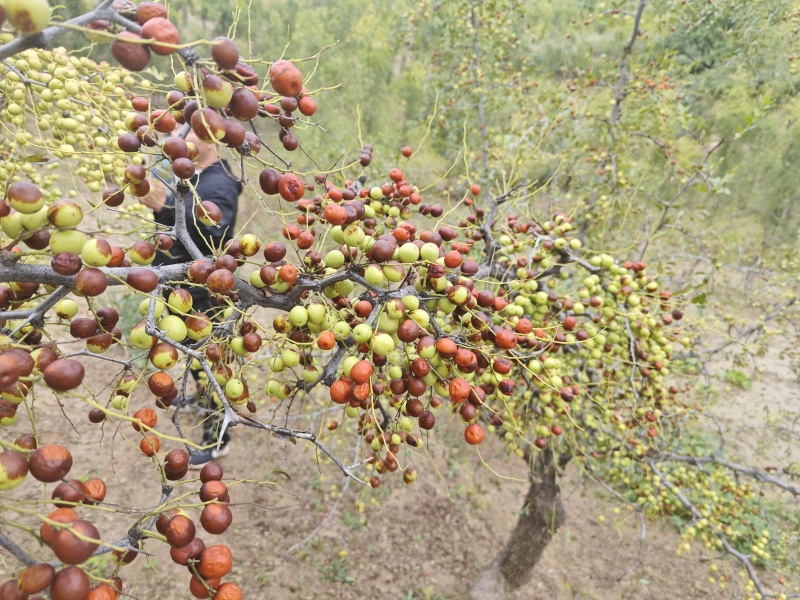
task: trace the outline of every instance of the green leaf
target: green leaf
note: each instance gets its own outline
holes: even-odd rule
[[[706,292],[702,292],[702,293],[696,296],[695,296],[691,299],[691,303],[700,306],[704,306],[705,304],[707,295]]]

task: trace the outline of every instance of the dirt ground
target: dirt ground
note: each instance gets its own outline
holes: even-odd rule
[[[219,539],[230,545],[236,558],[232,579],[240,584],[247,599],[327,599],[392,598],[436,600],[467,598],[469,584],[502,546],[513,527],[527,488],[523,463],[503,453],[501,445],[490,438],[480,447],[487,469],[474,451],[458,441],[456,432],[431,445],[430,456],[416,456],[417,481],[408,487],[399,477],[386,477],[380,489],[372,491],[352,482],[342,495],[343,479],[332,464],[317,467],[312,446],[266,438],[262,432],[236,430],[232,453],[221,461],[235,506],[233,526]],[[696,551],[690,556],[676,557],[679,533],[667,523],[648,522],[643,545],[638,517],[623,510],[598,485],[582,481],[574,469],[562,480],[567,521],[546,551],[530,583],[509,597],[513,600],[590,598],[595,599],[733,598],[734,583],[724,588],[708,581],[710,564],[717,564],[721,572],[732,572],[728,562]],[[71,476],[103,475],[109,487],[106,505],[118,511],[85,511],[108,541],[121,538],[136,519],[136,512],[154,505],[161,489],[153,466],[121,435],[138,442],[130,428],[104,432],[84,418],[70,427],[53,396],[41,391],[34,402],[40,440],[67,443],[75,458]],[[764,406],[774,404],[776,385],[787,408],[798,408],[797,380],[774,352],[763,359],[764,371],[748,391],[717,382],[720,422],[749,455],[757,455],[757,422],[764,417]],[[170,561],[164,544],[150,540],[145,549],[156,556],[152,562],[140,557],[121,572],[132,598],[167,600],[189,598],[187,572]],[[92,385],[107,385],[112,373],[100,362],[87,362]],[[0,582],[17,570],[14,560],[0,551]],[[52,556],[26,540],[22,545],[31,552],[50,560]],[[30,480],[10,495],[31,494],[35,484]],[[99,573],[111,573],[107,559],[96,559]],[[71,415],[81,399],[63,397]],[[28,431],[28,421],[23,415],[12,431]],[[196,482],[179,487],[180,493],[197,490]],[[146,393],[133,401],[147,406]],[[171,433],[171,426],[165,422],[158,429]],[[11,511],[3,511],[3,518],[13,518]],[[286,551],[306,540],[288,556]],[[166,442],[161,450],[177,447]],[[214,537],[202,533],[208,544]],[[244,478],[259,481],[234,483]],[[350,457],[353,449],[341,448]]]

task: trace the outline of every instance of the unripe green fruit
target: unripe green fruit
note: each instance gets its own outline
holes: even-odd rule
[[[258,289],[262,289],[266,286],[260,277],[259,271],[256,270],[250,273],[249,278],[249,284]]]
[[[377,265],[372,264],[367,267],[364,274],[365,279],[369,284],[374,286],[378,286],[382,285],[385,281],[385,276],[381,267]]]
[[[265,389],[266,393],[270,396],[276,396],[280,389],[281,383],[275,380],[269,380],[269,381]]]
[[[54,255],[64,252],[80,255],[83,247],[87,240],[84,234],[74,229],[69,229],[52,232],[49,242],[50,248]]]
[[[404,296],[402,301],[404,306],[406,307],[406,310],[417,310],[419,307],[419,299],[415,296]]]
[[[350,326],[347,322],[343,321],[339,321],[332,327],[335,337],[339,342],[348,338],[351,332]]]
[[[83,213],[80,205],[73,201],[64,200],[56,203],[49,207],[47,213],[47,217],[49,221],[53,226],[61,228],[75,227],[80,223],[83,217]]]
[[[20,223],[26,230],[31,231],[38,229],[48,223],[47,218],[47,207],[42,207],[37,211],[27,214],[20,214]]]
[[[105,240],[94,238],[87,241],[84,245],[81,251],[81,259],[88,265],[94,267],[106,267],[111,260],[112,256],[109,244]]]
[[[436,262],[439,258],[439,247],[435,244],[429,242],[424,244],[420,250],[420,257],[424,260],[428,262]]]
[[[393,319],[385,312],[380,314],[379,318],[378,323],[379,328],[387,333],[394,333],[398,330],[399,324],[399,320]]]
[[[372,200],[378,201],[382,199],[383,197],[383,192],[381,188],[377,186],[370,188],[370,190],[369,195]]]
[[[450,285],[448,280],[444,277],[438,277],[440,278],[430,279],[430,287],[438,293],[442,292]]]
[[[426,329],[430,323],[430,316],[428,312],[422,309],[418,309],[411,312],[409,316],[418,324],[421,328]]]
[[[345,409],[345,415],[350,418],[357,418],[359,415],[359,409],[348,405]]]
[[[228,105],[233,95],[233,88],[230,83],[218,77],[215,77],[215,81],[221,84],[217,90],[204,85],[203,89],[206,102],[211,108],[220,109]]]
[[[440,298],[436,305],[430,310],[438,309],[447,314],[454,312],[458,305],[452,303],[446,298]]]
[[[182,289],[176,289],[171,292],[168,298],[168,304],[171,311],[180,314],[185,314],[192,310],[193,299],[188,290]]]
[[[321,368],[315,365],[311,365],[305,367],[303,374],[303,379],[304,383],[308,384],[316,382],[322,375],[323,372]]]
[[[76,315],[79,309],[79,307],[77,303],[70,299],[63,299],[56,304],[55,311],[57,316],[62,319],[70,319]]]
[[[315,324],[320,324],[326,319],[328,312],[325,306],[321,303],[312,303],[308,308],[308,322]]]
[[[393,320],[398,320],[402,318],[406,313],[406,308],[404,303],[396,299],[392,299],[386,304],[385,309],[383,313]]]
[[[385,265],[383,268],[383,272],[385,276],[389,281],[393,283],[397,283],[401,281],[405,278],[406,273],[404,268],[400,265]]]
[[[342,365],[342,369],[343,373],[346,377],[350,377],[350,373],[352,368],[355,364],[359,362],[359,358],[355,356],[349,356],[344,359]]]
[[[343,265],[345,261],[345,257],[343,253],[339,250],[330,250],[325,257],[325,264],[329,267],[335,269],[339,269]]]
[[[243,337],[239,336],[235,336],[230,341],[230,349],[238,356],[244,357],[251,353],[244,347]]]
[[[288,317],[290,323],[295,327],[303,327],[308,321],[309,316],[306,308],[302,306],[295,306],[290,310]]]
[[[25,36],[29,36],[42,31],[47,25],[50,19],[51,13],[51,9],[47,0],[5,0],[6,17],[10,23],[19,30],[19,33]]]
[[[343,233],[344,243],[351,247],[357,247],[364,241],[365,235],[363,229],[355,223],[348,226]]]
[[[12,239],[16,239],[21,234],[24,229],[21,222],[21,214],[17,212],[14,212],[0,218],[0,227],[7,236]]]
[[[127,396],[119,395],[115,395],[112,399],[111,403],[113,408],[120,411],[125,411],[127,408],[129,403],[129,399]]]
[[[292,349],[285,349],[281,354],[281,358],[286,367],[291,368],[299,364],[300,360],[300,355],[296,350]]]
[[[365,343],[369,341],[372,336],[372,329],[369,325],[365,324],[360,324],[353,328],[353,338],[356,343]]]
[[[395,349],[395,343],[392,337],[385,333],[378,333],[371,338],[371,347],[374,352],[380,355],[385,356]]]
[[[414,244],[410,242],[407,242],[400,247],[398,256],[401,263],[415,263],[420,257],[420,249]],[[437,256],[438,258],[438,251]]]
[[[180,317],[173,315],[168,315],[160,320],[158,323],[158,328],[170,339],[177,342],[182,342],[187,336],[187,329],[185,323]]]
[[[248,257],[253,256],[257,253],[261,246],[261,240],[256,235],[250,234],[245,234],[239,240],[241,252]]]
[[[349,280],[347,280],[338,282],[334,285],[334,289],[343,297],[347,297],[353,290],[355,284]]]
[[[165,304],[162,300],[156,298],[154,310],[154,315],[155,319],[160,319],[163,314],[164,310]],[[146,317],[149,310],[150,300],[149,298],[144,300],[139,304],[138,311],[141,316]]]
[[[344,239],[344,233],[342,227],[337,225],[333,227],[330,231],[332,239],[338,244],[343,244],[345,240]]]
[[[241,380],[237,379],[229,379],[225,386],[225,394],[228,399],[231,400],[240,398],[244,392],[244,385]]]
[[[145,332],[145,323],[141,322],[132,328],[130,335],[130,343],[136,348],[140,350],[149,350],[154,344],[157,339]]]
[[[174,84],[178,89],[186,94],[190,93],[192,89],[192,78],[186,71],[182,71],[175,75],[174,80]]]

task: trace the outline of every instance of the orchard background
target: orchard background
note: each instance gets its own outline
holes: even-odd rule
[[[796,136],[797,5],[788,1],[460,2],[149,2],[0,0],[0,191],[0,597],[64,600],[139,598],[363,597],[388,594],[408,598],[789,598],[798,594],[798,422]],[[182,217],[170,229],[155,225],[142,198],[168,159],[177,206],[193,205],[193,218],[214,225],[216,206],[201,203],[185,181],[194,171],[188,131],[217,145],[245,187],[231,246],[197,248]],[[203,369],[218,419],[234,433],[231,454],[200,473],[185,468],[202,435],[190,366]],[[194,312],[179,286],[207,286],[225,312],[219,323]],[[188,248],[192,262],[152,268],[153,254],[178,240]]]

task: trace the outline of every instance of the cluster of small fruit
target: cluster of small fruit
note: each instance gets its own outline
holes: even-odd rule
[[[16,438],[13,448],[0,453],[0,490],[7,490],[22,484],[29,472],[39,482],[48,483],[60,482],[53,491],[51,497],[56,509],[42,519],[39,536],[64,566],[58,571],[51,564],[44,562],[28,566],[19,576],[0,585],[0,598],[7,600],[26,600],[38,593],[49,592],[51,600],[115,600],[122,591],[122,582],[116,575],[93,587],[87,573],[77,566],[87,561],[100,546],[101,535],[95,525],[86,519],[81,519],[76,511],[81,506],[90,506],[102,503],[106,495],[106,484],[100,479],[94,478],[83,481],[65,478],[73,466],[72,454],[64,447],[56,444],[38,445],[32,435],[26,434]]]
[[[183,510],[171,509],[162,513],[156,520],[155,525],[158,532],[163,535],[170,547],[170,556],[176,564],[186,566],[192,575],[188,587],[195,598],[214,598],[214,600],[241,600],[242,596],[240,588],[234,583],[220,581],[232,570],[233,558],[230,548],[223,544],[206,546],[203,540],[196,535],[197,530],[193,521]],[[200,517],[200,524],[207,533],[217,535],[224,533],[232,523],[233,515],[228,507],[230,497],[227,486],[222,482],[223,472],[221,466],[215,463],[208,463],[200,472],[201,486],[199,492],[199,498],[204,505]]]
[[[89,578],[84,571],[76,567],[90,558],[99,549],[101,537],[98,530],[90,521],[79,518],[76,509],[82,505],[98,505],[106,498],[106,484],[100,479],[65,479],[74,464],[68,448],[55,444],[38,446],[35,437],[25,433],[14,441],[13,448],[0,453],[0,490],[9,490],[21,485],[29,472],[37,480],[46,483],[59,482],[50,496],[56,509],[44,518],[40,531],[41,539],[50,547],[57,558],[68,567],[58,572],[48,563],[37,564],[25,569],[16,580],[9,581],[0,586],[0,598],[12,600],[22,600],[48,589],[53,600],[103,600],[116,598],[122,589],[122,580],[115,574],[96,587],[91,587]],[[232,560],[230,549],[224,545],[205,546],[203,540],[197,537],[194,523],[184,510],[170,508],[154,518],[156,529],[171,547],[170,556],[178,564],[187,566],[192,573],[190,589],[194,597],[221,600],[239,600],[242,596],[238,585],[220,580],[231,570]],[[218,464],[210,463],[200,473],[201,487],[198,494],[203,505],[199,523],[208,534],[217,535],[224,533],[232,523],[233,516],[228,506],[230,499],[227,487],[222,481],[223,471]],[[139,445],[144,456],[154,457],[160,449],[159,437],[152,433],[157,423],[157,415],[151,408],[142,408],[133,415],[131,426],[143,436]],[[185,450],[176,449],[164,455],[162,467],[164,478],[169,481],[181,480],[188,473],[189,455]],[[138,555],[141,543],[136,539],[136,549],[113,551],[114,561],[119,567],[131,563]],[[90,421],[103,422],[105,412],[96,408],[90,414]]]

